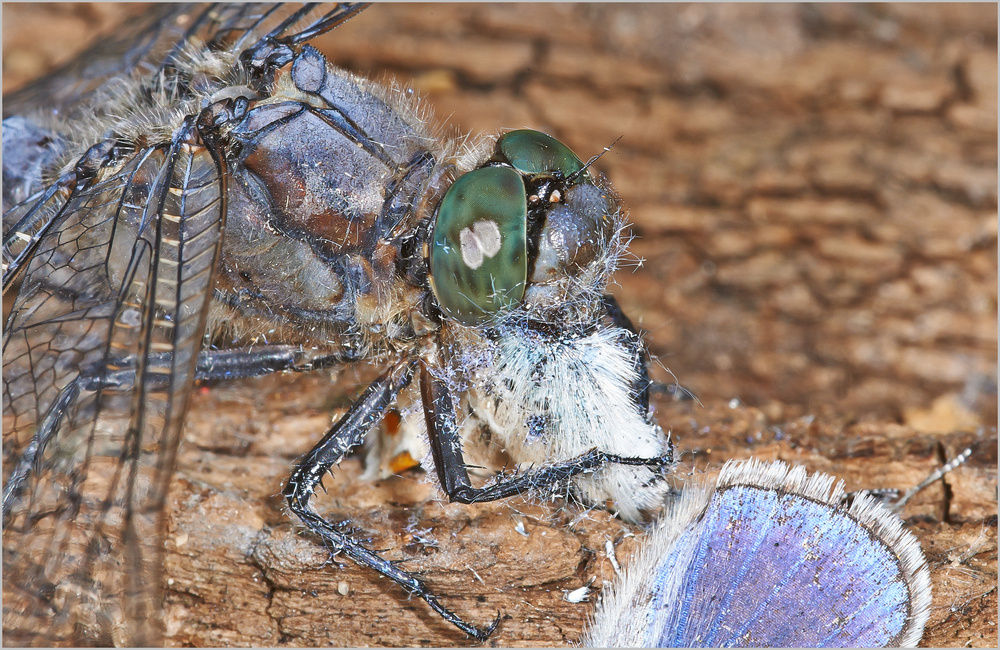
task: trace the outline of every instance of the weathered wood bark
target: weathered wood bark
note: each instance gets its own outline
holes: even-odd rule
[[[947,458],[972,445],[973,458],[910,505],[903,514],[933,566],[934,606],[924,645],[995,645],[997,584],[997,6],[949,5],[608,6],[604,5],[377,5],[316,43],[337,64],[376,78],[387,73],[419,90],[449,124],[474,133],[527,125],[557,135],[586,158],[623,136],[596,165],[612,179],[632,213],[636,269],[619,272],[615,292],[626,311],[647,330],[653,352],[705,406],[655,395],[658,417],[684,454],[677,484],[735,457],[778,458],[845,478],[847,489],[912,486]],[[207,390],[195,402],[171,502],[166,621],[171,645],[464,645],[468,640],[389,582],[346,561],[342,567],[287,519],[277,495],[295,457],[307,451],[369,372],[349,368],[337,377],[275,377]],[[593,603],[566,603],[562,593],[590,583],[595,590],[614,575],[603,548],[609,538],[624,562],[642,533],[597,510],[584,515],[575,506],[519,501],[473,507],[446,504],[416,471],[377,484],[361,480],[359,459],[344,462],[315,504],[330,517],[350,521],[369,545],[424,576],[448,605],[468,620],[486,623],[500,610],[505,621],[490,643],[503,646],[564,644],[577,641]],[[117,19],[119,7],[4,6],[4,91],[73,50],[72,36]]]

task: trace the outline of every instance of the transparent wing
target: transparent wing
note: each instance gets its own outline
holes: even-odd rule
[[[206,149],[194,144],[190,119],[171,142],[137,152],[107,177],[71,195],[31,259],[4,338],[4,634],[8,641],[45,644],[91,642],[133,645],[156,644],[161,636],[159,606],[164,501],[203,334],[223,225],[224,204],[219,170]]]
[[[41,183],[53,170],[45,168],[27,183],[26,198],[4,214],[4,291],[21,284],[3,334],[3,373],[3,623],[5,643],[158,645],[162,636],[161,595],[163,508],[204,333],[225,220],[226,163],[206,149],[191,116],[168,128],[174,135],[128,139],[112,129],[55,183]],[[78,126],[69,116],[99,110],[108,86],[129,75],[149,75],[146,81],[136,80],[157,102],[191,93],[192,70],[183,64],[184,52],[196,47],[223,47],[246,55],[262,81],[282,60],[282,51],[338,24],[360,9],[340,4],[316,19],[310,7],[226,6],[194,9],[157,8],[138,29],[87,54],[51,79],[39,82],[4,107],[60,106],[64,120],[52,127],[69,134]],[[5,151],[4,171],[38,165],[22,146]],[[61,91],[76,74],[84,79],[71,90]],[[174,27],[182,22],[186,30],[179,36]]]

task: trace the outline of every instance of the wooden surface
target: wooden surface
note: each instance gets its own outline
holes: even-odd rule
[[[682,451],[678,485],[733,458],[781,459],[844,478],[848,489],[912,486],[947,458],[972,445],[973,459],[911,503],[903,513],[931,563],[935,599],[923,645],[994,646],[997,633],[997,17],[995,5],[411,5],[377,5],[316,43],[336,64],[379,79],[390,74],[421,91],[440,117],[465,132],[527,126],[553,133],[586,158],[622,137],[596,165],[609,176],[632,211],[635,268],[620,271],[614,291],[628,314],[647,330],[659,381],[672,382],[669,370],[702,404],[655,395],[657,417]],[[295,458],[310,447],[372,372],[351,367],[337,376],[275,377],[203,390],[194,406],[171,502],[166,621],[171,645],[467,645],[470,641],[387,581],[327,553],[289,521],[277,496]],[[600,512],[521,501],[472,507],[446,504],[418,470],[376,484],[361,479],[359,458],[344,462],[316,504],[327,516],[350,521],[367,544],[422,575],[448,606],[467,619],[484,625],[500,610],[505,616],[491,646],[561,645],[577,641],[593,604],[564,601],[564,592],[589,584],[596,590],[614,574],[603,548],[609,538],[625,562],[642,532]],[[4,5],[4,91],[71,54],[92,29],[112,24],[126,10],[118,7]]]

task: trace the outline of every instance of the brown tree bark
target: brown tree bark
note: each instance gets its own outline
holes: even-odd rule
[[[733,458],[780,459],[845,478],[848,490],[911,487],[947,458],[971,446],[971,461],[922,494],[902,513],[931,562],[935,601],[923,645],[994,646],[997,632],[997,17],[995,5],[405,5],[377,5],[316,43],[335,64],[378,79],[390,74],[421,92],[439,117],[466,133],[529,126],[559,136],[584,158],[621,138],[598,163],[632,211],[634,268],[620,271],[614,292],[628,314],[648,332],[649,347],[701,404],[654,395],[658,418],[682,452],[678,485]],[[274,377],[204,390],[194,404],[171,500],[166,621],[171,645],[468,645],[469,640],[391,583],[328,553],[289,521],[277,496],[295,458],[308,450],[371,373],[362,367],[330,376]],[[416,471],[378,483],[361,480],[361,461],[345,461],[315,503],[322,512],[357,528],[370,547],[422,574],[447,605],[467,620],[485,624],[500,610],[505,618],[491,646],[559,645],[578,641],[594,603],[567,603],[563,592],[589,584],[596,592],[614,573],[603,549],[610,539],[625,563],[642,533],[601,511],[521,500],[475,506],[449,505]],[[124,11],[99,5],[4,5],[4,91],[42,72]],[[657,366],[654,378],[669,384],[673,377]]]

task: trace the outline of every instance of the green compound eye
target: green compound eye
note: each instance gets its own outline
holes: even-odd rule
[[[508,132],[499,139],[498,148],[514,168],[525,174],[546,174],[558,170],[565,178],[580,170],[584,165],[577,156],[564,144],[552,137],[537,131],[524,129]]]
[[[526,232],[527,224],[527,205],[524,184],[518,172],[506,167],[485,167],[465,174],[450,187],[442,200],[434,226],[429,258],[431,286],[441,308],[449,316],[466,325],[482,325],[507,306],[518,304],[524,296],[527,274]]]

